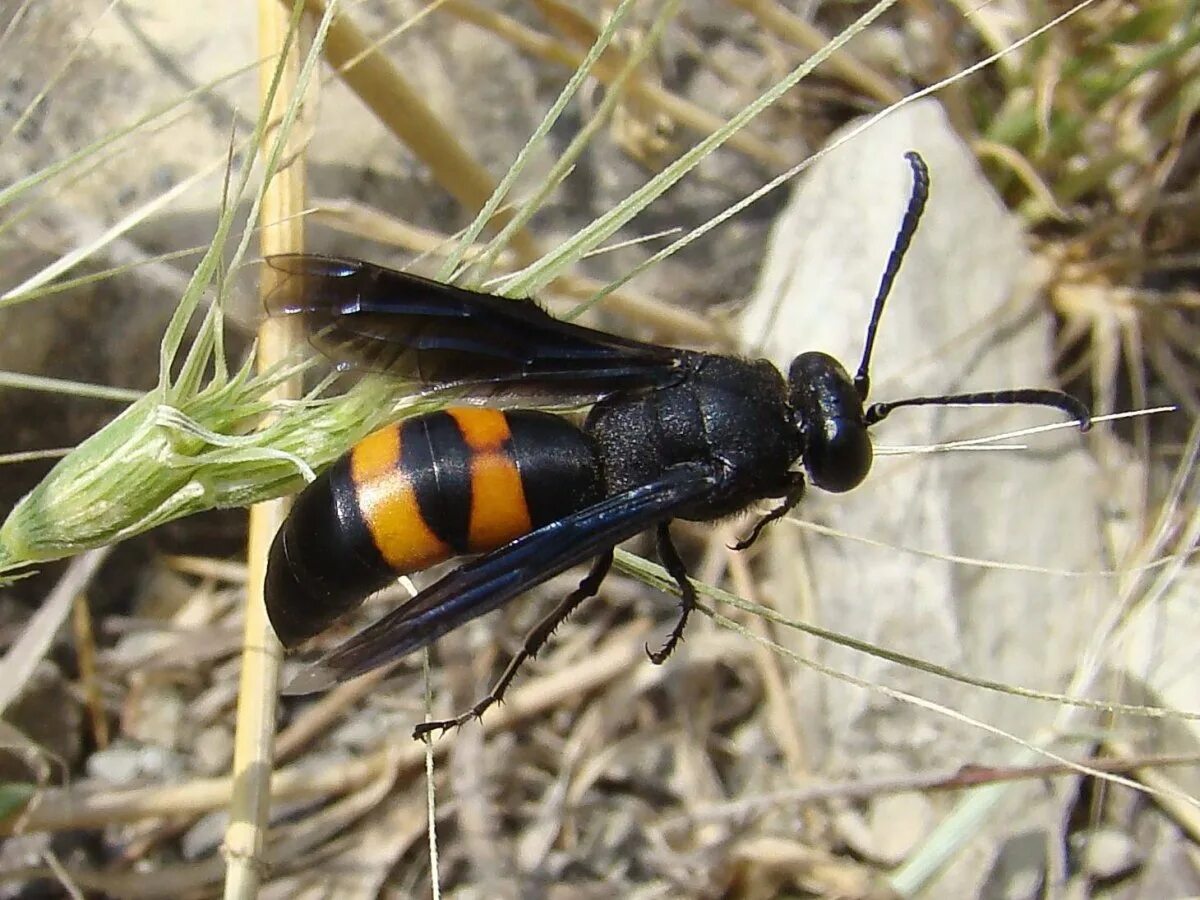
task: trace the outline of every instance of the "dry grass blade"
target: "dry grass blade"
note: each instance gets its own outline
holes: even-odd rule
[[[1100,772],[1130,773],[1143,781],[1145,772],[1158,771],[1172,767],[1195,765],[1200,759],[1196,755],[1147,757],[1138,756],[1125,746],[1126,755],[1092,757],[1064,763],[1037,764],[1022,766],[974,766],[949,768],[937,771],[909,773],[894,777],[862,778],[841,782],[813,783],[767,795],[745,795],[733,801],[702,808],[680,818],[681,825],[685,819],[703,820],[724,818],[739,819],[763,814],[773,807],[785,804],[803,805],[830,799],[865,800],[873,796],[917,790],[944,791],[962,791],[979,785],[1010,781],[1075,776],[1081,766]]]
[[[270,789],[281,649],[268,621],[263,600],[266,561],[273,537],[287,514],[289,501],[281,499],[258,504],[250,510],[249,566],[233,770],[233,792],[230,805],[230,823],[223,846],[227,861],[225,897],[231,899],[256,897],[263,871]],[[259,46],[265,61],[261,70],[262,96],[272,122],[283,122],[302,86],[300,82],[301,55],[296,33],[297,20],[278,0],[259,0]],[[264,255],[303,250],[303,219],[297,215],[304,209],[305,177],[302,147],[285,145],[283,158],[287,161],[270,179],[263,190],[261,248]],[[300,339],[294,322],[267,319],[259,329],[258,369],[268,372],[290,356]],[[298,376],[279,384],[272,394],[276,400],[297,399],[303,390]],[[263,267],[261,288],[264,297],[276,287],[271,267]]]
[[[107,715],[105,710],[97,671],[95,630],[86,594],[81,592],[76,595],[73,605],[73,630],[81,684],[91,725],[93,739],[97,747],[101,749],[109,745],[110,736]]]
[[[59,629],[70,614],[75,599],[86,587],[100,565],[110,552],[110,548],[100,548],[74,559],[65,574],[0,662],[0,713],[8,708],[21,692],[40,660],[44,657]]]
[[[391,674],[390,668],[386,667],[374,671],[330,691],[296,717],[287,728],[279,733],[275,745],[276,763],[286,762],[301,754],[311,742],[337,724],[349,708],[377,689],[380,683]]]
[[[400,73],[372,44],[347,15],[339,14],[333,18],[323,51],[331,66],[382,123],[410,148],[428,167],[440,184],[468,210],[473,211],[483,206],[494,189],[492,181]],[[527,233],[513,235],[514,248],[524,257],[531,258],[535,255],[534,243]],[[324,15],[328,7],[322,0],[305,0],[306,9],[317,18]],[[503,224],[507,217],[502,211],[497,216],[497,224]]]
[[[510,41],[527,53],[575,70],[585,58],[582,53],[531,29],[511,18],[467,0],[447,0],[446,8],[459,17]],[[671,121],[677,122],[702,135],[713,134],[726,124],[723,119],[645,79],[635,79],[627,88],[631,97],[645,103]],[[790,160],[769,143],[744,131],[729,138],[729,146],[771,168],[777,170],[789,164]],[[595,28],[584,18],[558,4],[552,4],[561,14],[555,21],[572,23],[571,33],[579,42],[587,42],[594,38]],[[597,64],[595,75],[608,85],[621,69],[620,61],[610,57]]]
[[[53,831],[97,827],[148,819],[208,813],[225,806],[234,787],[233,777],[200,779],[181,784],[117,790],[94,785],[49,789],[22,819],[0,819],[0,835],[12,835],[17,825],[28,831]],[[505,704],[483,719],[480,725],[488,735],[506,732],[526,721],[560,707],[577,705],[588,693],[626,678],[642,656],[642,642],[650,629],[647,621],[639,621],[614,631],[583,662],[568,670],[556,671],[516,687]],[[358,789],[377,778],[385,767],[395,765],[401,776],[418,774],[425,766],[425,747],[419,742],[404,740],[397,757],[389,747],[367,756],[335,764],[297,765],[276,771],[270,781],[271,802],[333,797]],[[442,740],[434,744],[434,752],[439,757],[450,750],[450,741]]]
[[[743,8],[756,17],[767,29],[796,44],[811,53],[818,52],[828,45],[830,40],[820,29],[791,12],[773,0],[730,0],[731,4]],[[893,104],[902,99],[903,94],[885,78],[860,61],[849,50],[840,50],[830,56],[825,65],[827,69],[874,99],[885,104]]]

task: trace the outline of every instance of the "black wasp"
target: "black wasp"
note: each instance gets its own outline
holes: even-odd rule
[[[915,184],[874,302],[861,362],[854,378],[825,352],[804,352],[791,363],[786,380],[772,363],[638,342],[555,319],[533,303],[474,292],[354,260],[309,255],[273,256],[267,262],[287,279],[267,303],[271,315],[299,315],[315,347],[337,363],[479,394],[582,399],[594,403],[582,426],[546,412],[462,406],[404,420],[362,440],[301,493],[271,548],[265,591],[270,619],[284,646],[292,647],[317,634],[396,578],[458,555],[479,554],[333,650],[301,674],[289,688],[294,694],[319,690],[401,658],[578,563],[594,560],[579,586],[540,621],[488,695],[456,719],[421,724],[416,734],[465,723],[499,700],[519,668],[582,601],[596,594],[612,563],[615,545],[653,527],[659,556],[680,590],[679,619],[651,661],[662,664],[682,636],[697,596],[669,533],[671,519],[714,522],[771,497],[780,501],[736,547],[749,548],[765,526],[798,505],[808,482],[833,493],[851,490],[864,481],[874,457],[868,429],[900,406],[1029,404],[1061,409],[1086,429],[1091,419],[1083,403],[1057,390],[1027,389],[913,398],[867,406],[870,355],[882,311],[928,198],[928,170],[918,154],[908,153]]]

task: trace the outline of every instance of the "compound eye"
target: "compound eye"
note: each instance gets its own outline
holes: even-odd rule
[[[816,486],[830,492],[846,492],[856,487],[866,478],[873,460],[873,449],[867,430],[862,421],[842,418],[825,418],[820,432],[812,435],[805,452],[804,464],[812,481]]]

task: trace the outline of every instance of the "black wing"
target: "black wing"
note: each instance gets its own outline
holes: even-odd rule
[[[682,350],[630,340],[556,319],[530,300],[515,300],[472,291],[357,260],[305,254],[267,256],[266,263],[286,277],[265,301],[270,316],[300,315],[311,344],[338,365],[418,379],[430,385],[482,384],[511,386],[527,394],[547,390],[563,396],[595,396],[615,390],[661,387],[677,379]]]
[[[595,556],[667,518],[682,507],[709,494],[719,479],[713,467],[691,462],[672,468],[660,480],[605,500],[579,512],[545,526],[456,569],[372,625],[352,637],[301,672],[285,689],[286,694],[304,694],[322,690],[391,662],[428,645],[450,631],[490,611],[575,564]]]

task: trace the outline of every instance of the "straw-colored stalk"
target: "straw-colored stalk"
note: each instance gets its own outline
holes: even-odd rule
[[[249,571],[234,755],[230,822],[225,841],[226,865],[225,898],[246,898],[256,896],[263,871],[263,853],[269,807],[275,720],[281,649],[266,616],[263,594],[266,561],[271,542],[289,507],[289,500],[283,498],[259,503],[250,509],[248,555]],[[300,146],[287,147],[284,163],[265,187],[260,214],[262,255],[300,251],[303,247],[304,165]],[[259,0],[260,85],[265,102],[271,102],[270,121],[279,121],[296,93],[300,54],[297,41],[288,41],[289,10],[277,0]],[[257,366],[263,372],[289,356],[297,342],[295,326],[291,321],[266,319],[259,330]],[[277,385],[272,394],[275,399],[298,399],[302,389],[298,376]],[[264,295],[274,288],[274,269],[262,267],[261,291]],[[270,89],[278,68],[281,81],[272,98]]]

